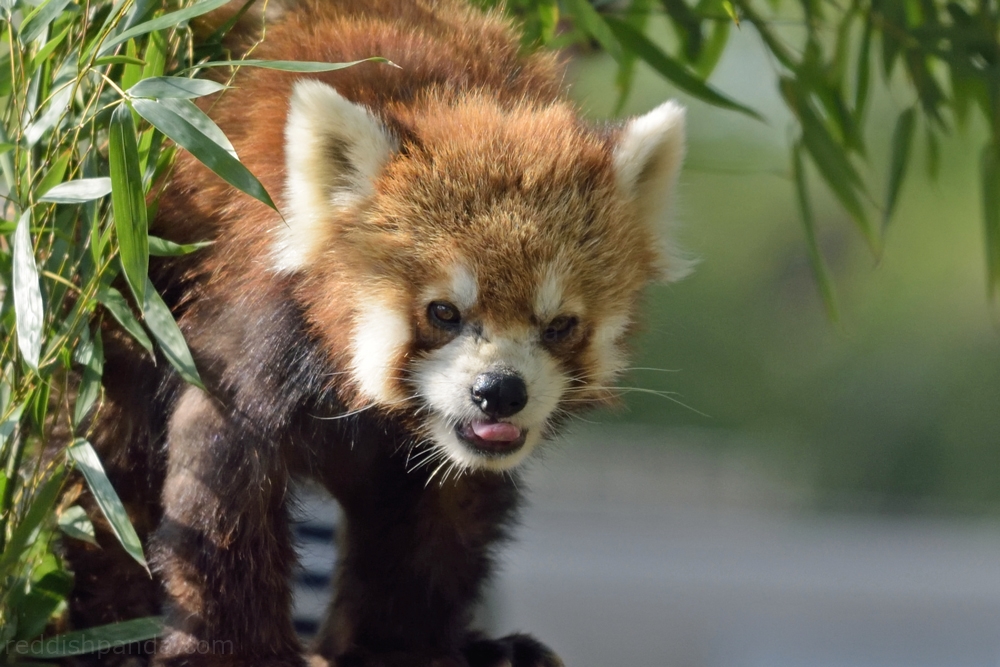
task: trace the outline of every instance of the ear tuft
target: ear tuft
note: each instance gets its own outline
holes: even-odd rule
[[[330,86],[319,81],[306,79],[295,83],[285,130],[286,190],[287,209],[285,213],[286,223],[277,228],[275,267],[280,271],[295,271],[308,266],[324,248],[333,228],[333,218],[339,212],[350,208],[373,194],[373,183],[398,147],[396,140],[367,108],[349,101]]]
[[[614,165],[619,187],[630,200],[634,201],[643,220],[654,229],[662,229],[666,223],[663,219],[668,211],[685,152],[684,108],[673,101],[668,101],[644,115],[630,120],[624,128],[614,153]],[[671,239],[665,237],[662,275],[665,282],[683,278],[692,269],[692,262],[673,246]]]

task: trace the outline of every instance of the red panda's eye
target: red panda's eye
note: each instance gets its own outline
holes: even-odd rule
[[[559,316],[552,320],[543,332],[543,339],[547,342],[553,343],[561,341],[570,335],[575,329],[578,323],[578,319],[573,316]]]
[[[458,309],[453,305],[447,302],[440,301],[430,302],[428,309],[428,317],[433,324],[440,327],[448,329],[455,329],[461,322],[461,315]]]

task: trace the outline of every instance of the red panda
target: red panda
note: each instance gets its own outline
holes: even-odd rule
[[[335,72],[305,75],[245,68],[209,110],[242,159],[273,195],[281,215],[236,191],[182,154],[160,201],[153,232],[179,243],[214,239],[214,246],[187,257],[154,262],[150,275],[179,320],[208,391],[189,386],[107,328],[106,404],[94,423],[93,438],[151,553],[156,583],[114,550],[74,544],[67,555],[78,576],[70,611],[77,627],[163,610],[167,629],[151,660],[162,667],[210,665],[300,667],[305,659],[292,625],[288,577],[294,564],[288,513],[293,479],[315,479],[335,497],[345,512],[334,599],[312,652],[336,667],[529,667],[561,665],[556,655],[526,634],[491,640],[470,631],[472,609],[518,511],[517,467],[574,412],[613,401],[642,291],[651,282],[677,277],[685,268],[661,227],[683,156],[683,110],[672,101],[618,126],[591,126],[566,97],[561,70],[554,54],[520,52],[517,33],[507,19],[456,0],[306,0],[269,27],[255,58],[339,62],[379,54],[399,67],[370,63]]]

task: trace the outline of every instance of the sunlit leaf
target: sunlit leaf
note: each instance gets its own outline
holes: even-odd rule
[[[163,354],[185,380],[192,385],[204,388],[190,351],[179,328],[168,307],[162,300],[152,283],[148,283],[146,293],[146,301],[143,308],[146,323],[154,337],[157,341]]]
[[[137,57],[125,55],[115,55],[111,56],[105,56],[94,60],[95,66],[102,66],[118,64],[129,64],[138,66],[142,66],[146,63]]]
[[[83,508],[79,506],[72,506],[63,511],[58,518],[58,525],[61,531],[68,536],[88,543],[98,547],[95,535],[95,530],[93,525]]]
[[[250,172],[245,166],[196,127],[190,121],[159,101],[141,99],[133,100],[134,109],[155,127],[188,151],[207,166],[215,173],[236,188],[276,210],[275,205],[261,183]]]
[[[31,69],[33,70],[41,64],[45,62],[60,45],[73,27],[72,23],[66,27],[63,31],[56,36],[48,40],[43,47],[39,49],[37,53],[33,56],[31,63]]]
[[[341,63],[332,63],[308,61],[294,61],[251,59],[246,59],[230,61],[213,61],[197,64],[181,72],[213,67],[255,67],[274,70],[293,72],[308,73],[336,71],[364,63],[379,63],[397,66],[390,61],[381,57],[372,57],[354,61]]]
[[[70,151],[66,151],[58,158],[54,160],[44,176],[40,180],[35,187],[36,193],[44,196],[51,189],[63,181],[69,162],[71,155]]]
[[[168,98],[160,100],[159,104],[185,119],[192,126],[230,154],[234,158],[238,159],[235,149],[228,138],[209,116],[188,99],[172,99]]]
[[[163,29],[173,28],[185,21],[205,14],[226,4],[231,0],[204,0],[193,5],[142,23],[126,30],[112,38],[105,41],[98,52],[99,56],[104,55],[128,39]]]
[[[98,177],[63,182],[46,191],[44,195],[40,197],[38,201],[66,204],[80,203],[95,200],[105,196],[112,191],[111,179],[107,177]]]
[[[141,542],[132,525],[123,504],[108,478],[97,454],[90,443],[83,439],[77,439],[66,450],[67,454],[85,478],[93,496],[121,545],[132,558],[148,571],[148,566],[143,551]]]
[[[118,106],[112,114],[109,130],[109,163],[112,186],[112,199],[115,228],[118,237],[121,262],[126,279],[138,303],[143,303],[148,265],[148,226],[136,138],[135,126],[129,108],[123,104]]]
[[[45,0],[28,14],[21,23],[18,35],[21,43],[26,45],[35,40],[55,18],[59,16],[71,1],[69,0]]]
[[[13,239],[13,294],[18,346],[25,361],[30,367],[37,370],[40,356],[44,319],[38,269],[36,264],[30,231],[31,218],[30,210],[26,210],[20,217]]]
[[[55,659],[79,655],[93,651],[95,646],[105,647],[109,651],[133,643],[156,638],[163,634],[165,627],[162,619],[155,617],[146,617],[49,637],[21,644],[14,643],[12,653],[22,657],[40,659]]]
[[[126,91],[134,97],[157,98],[181,98],[190,99],[218,92],[227,89],[225,85],[214,81],[202,79],[192,79],[180,77],[153,77],[140,80]]]
[[[909,163],[916,118],[916,109],[911,107],[900,114],[897,120],[892,139],[892,150],[885,208],[883,214],[883,226],[887,225],[895,209],[898,197]]]

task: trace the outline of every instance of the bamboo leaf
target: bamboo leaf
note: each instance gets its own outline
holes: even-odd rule
[[[183,118],[203,134],[227,152],[234,158],[239,159],[235,149],[228,138],[209,116],[188,99],[168,99],[159,100],[160,104]]]
[[[623,21],[610,17],[605,17],[607,24],[622,43],[628,44],[636,53],[642,59],[679,88],[697,98],[719,107],[738,111],[758,120],[764,120],[758,112],[727,97],[698,78],[677,61],[666,54],[647,38]]]
[[[179,244],[154,236],[149,237],[151,255],[166,257],[182,256],[212,245],[214,241],[206,241],[188,244]]]
[[[143,551],[141,542],[132,525],[123,504],[107,476],[96,452],[87,440],[77,439],[66,450],[68,455],[85,478],[93,496],[113,531],[126,552],[148,572],[148,566]]]
[[[86,202],[102,198],[112,191],[112,183],[109,177],[98,177],[67,181],[59,184],[48,190],[40,197],[38,201],[65,204],[73,204]]]
[[[204,0],[193,5],[142,23],[126,30],[103,43],[98,52],[98,56],[104,55],[129,39],[155,31],[172,28],[192,18],[200,16],[225,5],[229,0]]]
[[[105,56],[94,60],[95,66],[102,66],[118,64],[123,64],[139,66],[145,65],[145,62],[137,57],[125,55],[115,55],[111,56]]]
[[[47,60],[55,50],[59,46],[69,33],[73,26],[72,24],[66,27],[63,31],[56,36],[48,40],[42,48],[33,56],[30,69],[32,71]]]
[[[13,653],[22,657],[38,659],[58,659],[93,652],[98,650],[107,651],[133,643],[157,638],[164,633],[164,622],[158,617],[146,617],[63,634],[25,643],[24,650],[18,650],[19,643],[14,643]]]
[[[158,294],[153,285],[149,283],[146,290],[146,301],[143,308],[146,323],[154,337],[157,341],[163,354],[185,380],[189,383],[204,389],[202,382],[189,349],[180,330],[169,309]]]
[[[901,113],[897,120],[892,139],[892,149],[886,201],[883,217],[883,228],[887,225],[894,211],[909,162],[910,155],[915,126],[916,114],[916,109],[911,107]]]
[[[565,5],[580,27],[597,41],[605,51],[617,61],[621,61],[623,52],[622,47],[608,23],[593,7],[587,0],[567,0]]]
[[[143,303],[148,267],[148,227],[136,138],[135,126],[130,111],[126,105],[119,105],[112,114],[109,130],[109,163],[112,186],[112,200],[115,228],[118,237],[121,262],[126,279],[138,303]]]
[[[179,98],[190,99],[215,93],[226,89],[225,85],[214,81],[202,79],[192,79],[180,77],[153,77],[140,80],[126,91],[133,97],[148,98]]]
[[[95,546],[99,546],[96,540],[94,527],[88,516],[83,508],[79,506],[72,506],[63,511],[58,518],[58,525],[61,531],[68,536],[88,543]]]
[[[73,423],[76,427],[81,424],[100,394],[104,362],[103,345],[100,328],[97,327],[93,339],[88,338],[82,341],[77,349],[76,360],[83,368],[74,407]]]
[[[98,300],[129,334],[143,347],[149,352],[153,352],[152,343],[121,293],[112,286],[99,289],[96,296]]]
[[[309,61],[292,61],[253,59],[249,59],[226,61],[212,61],[198,64],[179,72],[184,73],[193,70],[215,67],[230,67],[234,68],[247,67],[253,67],[290,72],[311,73],[335,71],[368,62],[388,64],[394,67],[399,67],[389,60],[381,57],[371,57],[355,61],[340,63],[332,63]]]
[[[71,155],[71,151],[66,151],[52,163],[45,175],[37,184],[35,188],[36,193],[43,195],[62,181],[68,166]]]
[[[27,45],[36,39],[54,19],[60,15],[71,0],[46,0],[28,14],[21,24],[18,35],[22,44]]]
[[[187,150],[219,176],[238,189],[276,210],[276,207],[261,183],[250,172],[245,166],[193,124],[188,118],[177,113],[171,108],[158,101],[142,99],[135,99],[132,107],[144,118],[168,137]]]
[[[21,215],[13,239],[13,295],[18,346],[25,361],[32,369],[38,370],[43,330],[44,316],[38,269],[35,260],[30,231],[31,217],[29,208]]]
[[[62,486],[63,476],[61,466],[34,492],[28,510],[17,524],[12,532],[10,541],[6,543],[5,548],[0,558],[0,578],[4,577],[10,569],[20,558],[26,548],[30,546],[31,538],[50,514]]]
[[[802,157],[802,147],[797,142],[792,151],[794,180],[795,184],[797,201],[806,238],[807,249],[810,263],[828,318],[835,323],[840,319],[832,281],[817,240]]]

